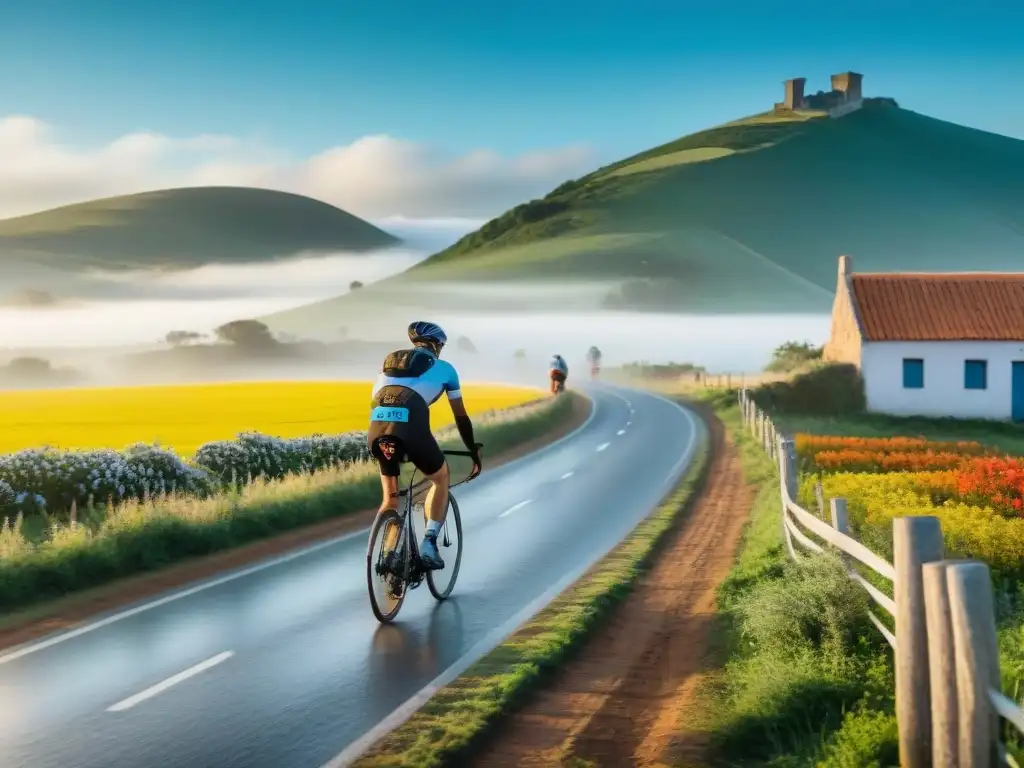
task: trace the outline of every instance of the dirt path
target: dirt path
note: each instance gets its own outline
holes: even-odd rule
[[[376,509],[358,512],[295,530],[275,537],[204,557],[186,561],[157,571],[117,581],[97,588],[76,593],[46,604],[26,609],[14,615],[2,618],[0,625],[0,649],[24,643],[55,631],[74,629],[98,614],[121,608],[176,588],[281,555],[289,551],[368,527],[372,522]],[[556,429],[490,458],[485,455],[485,472],[536,450],[566,435],[584,423],[591,410],[591,402],[582,396],[574,399],[571,417]]]
[[[573,661],[569,662],[551,685],[510,718],[491,744],[473,761],[475,766],[563,766],[584,761],[602,768],[620,766],[703,765],[704,736],[680,733],[680,721],[708,664],[717,586],[730,570],[754,491],[742,481],[738,449],[728,440],[720,423],[708,415],[712,436],[711,466],[705,489],[649,573],[641,581],[613,618]]]

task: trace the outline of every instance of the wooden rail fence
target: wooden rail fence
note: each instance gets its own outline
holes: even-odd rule
[[[876,607],[869,617],[894,651],[896,713],[898,722],[900,763],[903,768],[988,768],[1001,765],[1018,766],[999,739],[1002,719],[1024,734],[1024,710],[1001,690],[993,591],[988,565],[976,560],[946,560],[940,521],[934,516],[899,517],[893,520],[893,563],[888,562],[852,537],[844,498],[829,499],[830,523],[824,519],[825,501],[819,484],[817,488],[818,516],[798,505],[798,468],[794,442],[779,431],[768,415],[755,404],[746,388],[739,391],[739,404],[746,429],[757,439],[779,466],[782,532],[786,548],[793,559],[832,548],[838,552],[850,577],[864,588]],[[892,598],[872,584],[858,569],[865,567],[893,584]],[[895,630],[890,629],[877,610],[889,614]]]

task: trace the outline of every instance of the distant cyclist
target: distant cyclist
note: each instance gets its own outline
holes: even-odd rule
[[[425,537],[419,551],[425,567],[439,570],[445,566],[437,548],[436,539],[446,517],[449,497],[450,474],[444,455],[430,429],[430,406],[446,393],[459,433],[473,459],[472,479],[480,473],[482,466],[479,450],[461,392],[459,377],[454,366],[438,358],[448,339],[443,330],[433,323],[418,321],[407,327],[413,348],[394,351],[386,357],[372,392],[372,409],[368,435],[370,453],[379,465],[383,495],[380,510],[394,509],[403,454],[432,482],[425,503],[427,522]]]
[[[564,386],[568,375],[568,367],[561,355],[554,355],[549,364],[549,374],[551,386],[551,392],[554,394],[564,390]]]
[[[590,364],[592,378],[597,378],[600,370],[601,357],[602,353],[596,346],[592,346],[588,352],[588,360]]]

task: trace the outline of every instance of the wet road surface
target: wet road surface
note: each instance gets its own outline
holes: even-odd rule
[[[455,492],[462,514],[465,547],[460,575],[451,599],[437,604],[424,586],[410,593],[395,624],[380,627],[369,609],[365,577],[366,531],[361,531],[230,577],[221,577],[102,619],[102,623],[0,653],[0,764],[6,768],[290,768],[319,768],[358,742],[432,682],[442,682],[505,637],[627,534],[663,497],[688,464],[703,428],[687,411],[652,394],[600,385],[588,389],[595,405],[591,418],[577,431],[545,449],[488,472]]]

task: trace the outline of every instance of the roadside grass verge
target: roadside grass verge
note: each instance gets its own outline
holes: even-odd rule
[[[648,569],[671,528],[690,509],[704,483],[708,461],[708,434],[702,429],[702,441],[684,478],[664,501],[624,541],[526,625],[468,669],[466,673],[433,696],[428,703],[353,764],[360,767],[409,766],[424,768],[465,763],[505,715],[515,709],[588,640],[595,630],[628,595],[639,577]]]
[[[786,554],[782,538],[778,470],[743,429],[734,391],[701,393],[700,399],[710,403],[740,449],[745,479],[759,488],[735,566],[719,589],[720,630],[728,661],[702,685],[698,722],[682,722],[683,729],[708,733],[715,766],[743,766],[860,768],[896,766],[898,762],[891,652],[867,618],[867,598],[861,589],[846,577],[837,558],[829,556],[807,558],[793,564]]]
[[[134,575],[145,573],[191,558],[216,553],[319,522],[342,517],[376,506],[379,499],[379,481],[374,463],[360,462],[274,481],[261,481],[209,497],[170,496],[108,508],[100,524],[58,527],[47,541],[36,545],[21,536],[17,525],[0,528],[0,611],[9,612]],[[489,455],[496,455],[559,428],[572,419],[575,394],[477,418],[477,436]],[[438,432],[443,447],[456,448],[461,444],[453,428]],[[469,460],[452,459],[453,479],[468,475]]]

